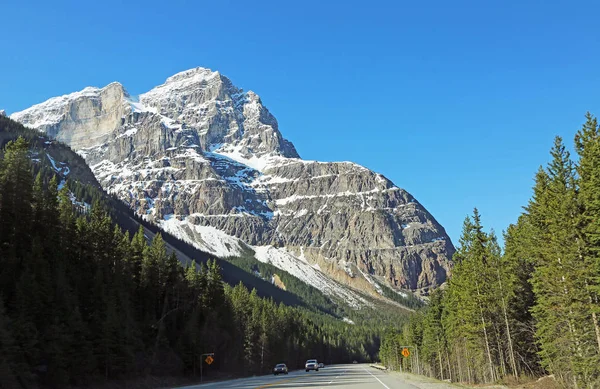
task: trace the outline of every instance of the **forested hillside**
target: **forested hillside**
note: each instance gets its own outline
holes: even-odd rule
[[[66,185],[59,191],[55,176],[46,182],[40,173],[34,180],[27,142],[21,138],[7,145],[0,169],[0,327],[0,381],[11,387],[27,387],[36,382],[56,386],[149,373],[156,374],[198,374],[201,353],[215,352],[217,370],[243,373],[267,372],[274,363],[284,361],[296,367],[309,357],[341,362],[356,358],[367,360],[377,351],[378,330],[364,326],[354,326],[298,308],[287,307],[259,297],[241,284],[233,288],[224,285],[216,261],[209,261],[208,266],[182,268],[174,255],[167,255],[164,242],[159,234],[149,246],[141,230],[132,237],[122,231],[99,206],[93,207],[89,215],[77,215]]]
[[[485,233],[478,210],[465,220],[461,239],[454,260],[456,265],[447,287],[432,294],[429,306],[418,313],[399,332],[391,331],[385,335],[381,350],[381,357],[385,364],[397,370],[402,362],[404,368],[442,379],[474,383],[486,383],[552,373],[558,382],[569,388],[600,388],[600,191],[600,132],[596,118],[588,114],[586,122],[575,136],[576,161],[572,159],[561,138],[557,137],[551,152],[551,162],[536,173],[532,197],[516,223],[508,227],[504,235],[504,250],[500,248],[493,232]],[[403,360],[399,350],[408,345],[413,356]]]
[[[40,148],[48,147],[47,140],[5,118],[1,118],[0,135],[5,146],[0,153],[0,350],[0,380],[3,388],[60,387],[151,375],[198,376],[202,353],[215,352],[215,362],[208,372],[251,374],[268,372],[275,363],[285,362],[292,368],[300,366],[307,358],[317,358],[328,363],[374,359],[378,351],[380,335],[385,324],[402,321],[397,311],[376,312],[373,308],[348,313],[331,304],[320,292],[299,284],[295,278],[282,275],[283,279],[296,294],[284,291],[222,260],[204,258],[186,269],[166,248],[166,240],[159,234],[149,243],[142,227],[132,233],[128,232],[141,221],[127,217],[119,202],[107,197],[94,183],[93,176],[86,176],[85,164],[68,181],[49,164],[40,162]],[[242,278],[261,287],[263,296],[240,283],[232,287],[224,282]],[[166,235],[175,244],[189,255],[207,255]],[[65,159],[77,157],[63,145],[56,143],[50,147],[57,148]],[[270,289],[277,291],[278,301],[291,301],[292,307],[266,296]],[[348,314],[355,324],[343,322],[340,314]],[[306,304],[314,299],[318,308]],[[220,265],[229,266],[225,274]],[[78,166],[76,161],[70,161],[69,166]],[[322,310],[330,310],[333,315],[324,314]]]
[[[138,217],[121,201],[102,190],[84,159],[74,152],[66,145],[50,139],[39,132],[25,127],[20,124],[0,115],[0,157],[3,153],[3,147],[6,143],[19,137],[23,137],[29,143],[29,154],[35,173],[41,173],[47,183],[55,175],[59,183],[67,186],[77,202],[77,207],[80,213],[86,205],[98,203],[107,211],[113,221],[132,236],[136,233],[140,225],[155,233],[161,232],[164,241],[176,248],[187,256],[197,261],[206,263],[211,258],[215,260],[222,269],[223,280],[232,286],[242,281],[249,289],[256,288],[259,296],[264,297],[273,297],[275,301],[295,306],[302,305],[308,307],[307,303],[294,293],[285,291],[243,269],[228,262],[214,257],[169,234],[162,232],[157,226]]]

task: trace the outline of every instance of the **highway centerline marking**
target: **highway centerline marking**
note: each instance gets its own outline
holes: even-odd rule
[[[341,376],[345,374],[346,370],[345,370],[342,372],[343,373],[337,376],[333,379],[327,383],[328,385],[332,383]]]
[[[373,377],[383,386],[387,389],[391,389],[389,387],[382,382],[379,378],[374,375],[369,371],[365,368],[362,368]]]

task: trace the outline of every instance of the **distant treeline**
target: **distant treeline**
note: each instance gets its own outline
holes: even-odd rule
[[[385,364],[397,369],[402,362],[404,368],[442,379],[474,383],[486,383],[552,374],[561,385],[571,388],[600,388],[600,132],[596,118],[587,113],[585,124],[575,137],[576,162],[572,160],[561,139],[557,137],[551,151],[552,161],[536,173],[532,197],[516,224],[509,226],[504,236],[505,246],[501,251],[493,232],[485,233],[477,210],[465,220],[459,247],[454,257],[456,265],[446,288],[433,294],[429,306],[422,310],[400,331],[388,331],[381,348],[381,357]],[[412,356],[406,360],[399,354],[402,346],[411,346]]]

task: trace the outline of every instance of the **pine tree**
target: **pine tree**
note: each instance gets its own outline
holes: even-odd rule
[[[11,323],[5,312],[3,299],[0,295],[0,350],[3,350],[0,354],[0,387],[5,388],[22,388],[21,383],[25,383],[31,380],[19,350],[15,343],[11,330]]]
[[[586,299],[584,281],[581,276],[581,264],[578,257],[577,224],[579,210],[577,202],[576,181],[573,164],[561,138],[557,137],[551,154],[553,158],[548,167],[547,173],[539,172],[536,178],[534,197],[527,209],[534,233],[535,265],[532,282],[537,299],[533,312],[537,322],[536,332],[541,348],[540,355],[543,366],[560,377],[563,381],[576,387],[589,383],[593,375],[593,358],[590,353],[585,323],[590,323],[590,313],[584,308]]]
[[[11,141],[6,145],[3,161],[0,170],[0,191],[2,195],[0,205],[0,286],[4,287],[0,291],[8,301],[13,300],[15,286],[14,275],[19,273],[22,260],[29,251],[31,239],[32,213],[33,189],[32,181],[31,163],[28,157],[28,143],[21,137],[15,141]]]
[[[442,315],[443,311],[442,300],[442,291],[436,291],[431,295],[430,302],[422,322],[423,328],[423,345],[422,356],[435,373],[433,375],[441,379],[445,379],[445,364],[443,360],[447,351],[446,334],[442,325]],[[448,375],[451,372],[447,371]]]
[[[588,300],[589,308],[591,314],[591,324],[594,329],[598,354],[600,352],[600,217],[600,130],[596,119],[588,112],[586,116],[586,122],[581,130],[576,134],[575,141],[576,150],[580,158],[578,167],[579,179],[579,199],[581,210],[581,222],[579,226],[581,233],[579,265],[583,267]]]
[[[488,253],[489,251],[489,264],[494,273],[492,276],[494,289],[492,298],[500,303],[499,310],[503,319],[497,321],[497,331],[499,335],[497,340],[498,344],[499,359],[503,376],[507,375],[507,369],[510,373],[514,378],[518,378],[519,373],[517,365],[517,358],[514,343],[514,331],[512,320],[509,309],[509,302],[513,299],[516,280],[515,272],[517,269],[511,267],[512,263],[505,260],[502,254],[501,250],[494,232],[489,233]],[[505,363],[510,368],[506,368]]]
[[[542,374],[534,333],[534,321],[530,311],[536,302],[532,286],[530,282],[534,269],[532,249],[531,227],[527,217],[523,215],[519,218],[517,225],[510,225],[504,236],[505,246],[503,258],[505,265],[506,272],[511,276],[513,285],[509,290],[507,305],[510,321],[514,330],[511,334],[514,340],[514,350],[520,357],[517,362],[519,372],[534,376]]]

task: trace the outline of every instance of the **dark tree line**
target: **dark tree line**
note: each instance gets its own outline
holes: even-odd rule
[[[215,260],[183,268],[173,254],[169,255],[160,233],[149,244],[141,228],[132,236],[115,224],[103,207],[96,205],[87,213],[77,213],[68,184],[59,189],[56,175],[42,172],[34,176],[28,144],[22,137],[7,144],[0,162],[0,351],[0,380],[3,388],[23,388],[35,386],[64,387],[70,385],[85,385],[91,382],[144,375],[197,375],[202,362],[201,354],[214,351],[216,358],[212,370],[249,374],[268,372],[275,363],[283,362],[298,368],[307,358],[316,358],[330,363],[373,359],[379,348],[379,327],[371,325],[349,325],[334,317],[297,307],[290,307],[259,296],[241,284],[231,288],[223,282],[220,268]]]
[[[421,311],[400,331],[390,331],[384,338],[380,356],[386,364],[395,368],[402,366],[439,378],[475,383],[500,381],[509,377],[513,379],[551,374],[563,385],[570,388],[600,388],[600,131],[596,118],[588,114],[585,123],[575,136],[575,148],[578,158],[574,162],[559,136],[555,140],[549,165],[537,171],[532,197],[516,224],[509,226],[504,236],[505,245],[502,251],[493,233],[484,232],[477,210],[465,221],[459,247],[454,257],[456,266],[446,288],[432,295],[429,306]],[[396,358],[399,346],[414,345],[420,360]]]

